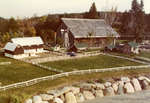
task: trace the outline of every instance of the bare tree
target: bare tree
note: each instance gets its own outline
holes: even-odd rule
[[[105,17],[104,18],[107,23],[108,24],[112,26],[115,21],[117,17],[117,7],[112,7],[109,11],[105,13]]]

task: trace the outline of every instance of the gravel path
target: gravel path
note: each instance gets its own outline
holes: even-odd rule
[[[119,96],[110,97],[98,98],[94,100],[88,101],[83,102],[86,103],[150,103],[150,90],[146,91],[138,92],[137,93],[125,95]]]

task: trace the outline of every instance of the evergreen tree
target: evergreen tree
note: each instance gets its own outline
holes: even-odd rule
[[[97,10],[95,3],[93,3],[88,13],[85,13],[84,17],[90,19],[98,19],[99,18]]]
[[[132,3],[132,7],[130,11],[131,17],[131,25],[132,33],[134,34],[135,38],[136,41],[139,42],[143,39],[142,38],[144,31],[144,13],[143,9],[144,5],[142,0],[141,1],[141,3],[138,3],[137,0],[133,0]]]

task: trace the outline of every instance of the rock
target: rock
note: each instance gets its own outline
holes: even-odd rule
[[[138,80],[139,79],[133,78],[131,81],[134,87],[135,91],[141,91],[142,89],[140,84]]]
[[[124,85],[124,82],[122,81],[118,81],[118,85]]]
[[[41,103],[42,101],[42,100],[41,96],[33,96],[33,103]]]
[[[80,85],[80,88],[83,88],[85,90],[91,90],[92,88],[96,88],[96,85],[95,85],[91,83],[84,83]]]
[[[117,94],[122,95],[124,94],[124,90],[123,86],[124,88],[124,83],[120,82],[118,88]]]
[[[85,100],[85,99],[82,93],[79,93],[75,95],[76,99],[78,103],[86,101]]]
[[[52,100],[54,96],[46,94],[40,94],[41,97],[43,101],[47,101]]]
[[[73,93],[73,94],[77,94],[80,93],[80,88],[76,87],[72,87],[71,89]]]
[[[83,94],[86,100],[91,100],[95,98],[93,94],[89,91],[83,91]]]
[[[120,83],[115,82],[117,83],[113,83],[112,86],[112,87],[116,93],[118,90],[118,84]]]
[[[72,87],[64,87],[64,88],[60,90],[62,94],[69,92],[72,90]]]
[[[105,88],[105,86],[103,84],[99,83],[95,83],[96,87],[96,89],[100,90],[98,89],[104,90]]]
[[[65,103],[59,98],[54,98],[53,102],[56,103]]]
[[[47,91],[47,94],[54,95],[52,96],[57,97],[61,95],[61,92],[57,90],[49,90],[51,91]]]
[[[32,103],[32,99],[29,99],[24,102],[26,103]]]
[[[109,87],[104,90],[104,95],[107,96],[114,96],[115,95],[114,90],[112,87]]]
[[[77,103],[76,99],[73,93],[71,92],[69,92],[65,94],[65,97],[66,103]]]
[[[121,81],[125,82],[126,84],[126,82],[130,82],[130,79],[127,77],[121,77]]]
[[[47,91],[47,94],[52,95],[55,97],[58,97],[67,92],[68,92],[68,88],[62,88],[64,89],[57,90],[53,90]]]
[[[124,87],[126,93],[134,93],[134,89],[131,83],[129,82],[125,84]]]
[[[103,85],[106,87],[111,87],[112,83],[111,85],[111,82],[107,82]]]
[[[145,90],[150,88],[149,86],[149,82],[148,84],[147,80],[142,80],[141,83],[142,89],[146,89]]]
[[[65,96],[63,95],[61,95],[60,98],[64,103],[65,101]]]
[[[150,84],[150,79],[146,77],[142,76],[141,76],[138,78],[140,81],[145,80]]]
[[[47,101],[43,101],[40,103],[50,103]]]
[[[95,96],[98,97],[104,97],[103,91],[101,90],[96,90],[95,92]]]

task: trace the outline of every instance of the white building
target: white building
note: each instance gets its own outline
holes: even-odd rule
[[[8,57],[16,59],[19,59],[31,56],[36,56],[36,53],[40,53],[44,52],[43,46],[44,44],[43,40],[39,37],[25,37],[21,38],[12,38],[10,43],[9,41],[5,46],[4,48],[5,52],[5,56]]]

